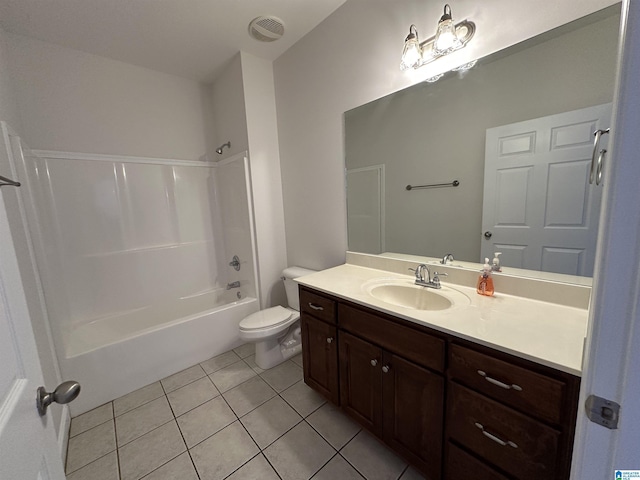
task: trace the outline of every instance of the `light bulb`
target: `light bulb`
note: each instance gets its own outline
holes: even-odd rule
[[[416,68],[420,66],[422,58],[422,52],[419,44],[416,27],[413,24],[410,28],[410,34],[406,37],[400,66],[401,70],[406,70],[410,68]]]

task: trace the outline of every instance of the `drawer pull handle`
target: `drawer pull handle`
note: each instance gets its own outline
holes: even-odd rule
[[[490,383],[499,387],[507,390],[511,390],[522,391],[522,387],[516,384],[509,385],[486,375],[486,372],[478,369],[477,373]]]
[[[502,446],[510,446],[514,448],[518,448],[518,445],[513,442],[508,440],[506,441],[503,440],[487,431],[482,424],[475,422],[475,426],[480,429],[483,435]]]
[[[313,310],[322,311],[325,309],[321,306],[316,305],[310,302],[308,304]]]
[[[333,337],[328,337],[327,339],[326,337],[326,341],[329,345],[330,344],[333,342]]]
[[[383,366],[382,369],[383,373],[388,373],[390,371],[390,367],[387,365]]]
[[[377,359],[373,359],[369,362],[372,364],[370,365],[374,367],[376,366],[378,362]]]

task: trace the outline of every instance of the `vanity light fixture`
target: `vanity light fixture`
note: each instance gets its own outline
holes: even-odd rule
[[[452,18],[450,5],[446,4],[444,7],[444,13],[439,22],[437,28],[436,35],[423,42],[419,42],[417,29],[415,25],[410,26],[409,35],[406,37],[400,66],[401,70],[406,70],[410,68],[416,69],[435,60],[440,57],[460,49],[464,47],[474,35],[475,31],[475,23],[465,20],[454,25]]]

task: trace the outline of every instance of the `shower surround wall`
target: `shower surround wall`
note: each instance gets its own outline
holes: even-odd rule
[[[258,308],[250,178],[246,154],[240,154],[217,164],[199,162],[36,151],[26,151],[16,166],[26,184],[29,224],[35,241],[37,258],[43,282],[53,335],[64,378],[78,380],[84,393],[70,406],[75,415],[238,345],[238,322]],[[242,268],[238,271],[228,265],[234,254],[240,258]],[[241,288],[226,290],[227,283],[240,281]]]

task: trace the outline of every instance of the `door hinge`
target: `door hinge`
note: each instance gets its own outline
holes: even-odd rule
[[[595,395],[590,395],[587,399],[585,403],[587,417],[593,422],[610,429],[617,429],[620,409],[620,405],[617,403]]]

